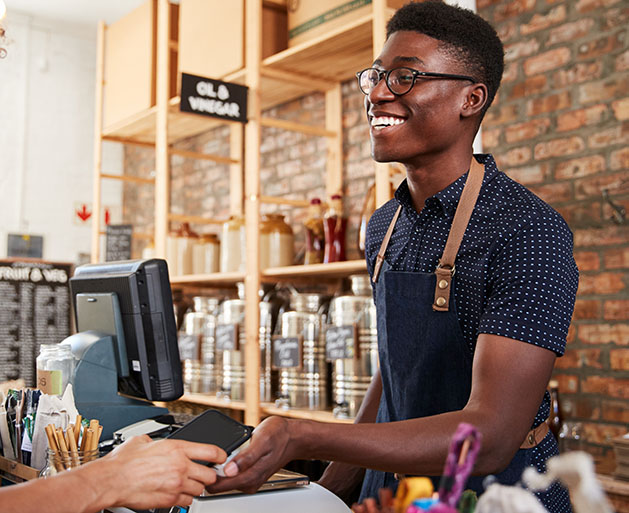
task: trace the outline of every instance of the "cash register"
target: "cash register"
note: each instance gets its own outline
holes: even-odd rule
[[[167,415],[167,409],[153,405],[151,401],[170,401],[178,399],[183,393],[182,373],[177,341],[177,334],[167,265],[165,259],[142,260],[89,264],[78,267],[69,281],[78,333],[67,338],[61,344],[69,344],[77,361],[73,380],[76,408],[86,418],[98,418],[103,428],[103,439],[110,439],[115,431],[142,420]]]

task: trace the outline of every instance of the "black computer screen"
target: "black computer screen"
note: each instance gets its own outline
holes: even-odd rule
[[[152,401],[170,401],[179,398],[183,392],[182,372],[179,354],[171,291],[166,260],[152,259],[89,264],[78,267],[70,281],[70,286],[77,325],[80,330],[93,329],[81,322],[77,309],[77,295],[112,293],[116,295],[121,315],[126,353],[128,372],[119,372],[118,391],[123,394]]]

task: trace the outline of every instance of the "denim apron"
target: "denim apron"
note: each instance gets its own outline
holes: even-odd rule
[[[450,291],[454,278],[454,262],[460,239],[448,265],[443,266],[449,243],[456,226],[461,240],[476,201],[484,173],[484,166],[472,159],[470,172],[455,215],[444,254],[435,274],[395,271],[383,257],[401,206],[392,221],[380,252],[381,266],[377,262],[373,277],[377,312],[378,343],[382,384],[382,393],[377,416],[377,423],[391,422],[430,416],[463,409],[470,396],[473,354],[463,336],[457,316],[454,300],[438,300],[440,286],[446,282],[440,272],[446,271],[445,278]],[[363,484],[360,501],[367,497],[378,497],[378,490],[384,486],[396,490],[398,482],[393,473],[367,470]],[[503,484],[515,484],[519,479],[527,463],[529,450],[519,449],[509,467],[495,477]],[[469,478],[466,488],[481,492],[483,476]],[[457,220],[458,210],[469,210],[463,226]],[[470,191],[468,184],[475,179],[477,191]],[[439,476],[432,476],[433,481],[437,490]]]

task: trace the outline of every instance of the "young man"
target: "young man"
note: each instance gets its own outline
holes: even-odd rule
[[[503,47],[492,26],[471,12],[434,1],[407,4],[388,23],[386,44],[371,68],[358,73],[370,129],[373,159],[380,162],[401,162],[408,176],[391,200],[375,212],[369,223],[366,256],[377,308],[380,366],[354,425],[338,425],[269,417],[256,429],[251,446],[234,459],[232,472],[239,468],[239,476],[219,481],[211,490],[232,488],[255,490],[275,469],[293,458],[316,458],[333,460],[320,483],[342,496],[361,478],[366,467],[361,497],[375,497],[381,487],[396,488],[396,474],[440,476],[452,435],[461,421],[475,425],[483,435],[482,449],[467,487],[482,492],[482,477],[493,473],[501,483],[515,484],[528,464],[543,470],[547,458],[557,453],[557,446],[545,422],[549,411],[549,396],[545,391],[557,355],[563,354],[577,287],[578,273],[572,254],[572,236],[564,220],[541,200],[499,171],[491,155],[472,156],[472,144],[483,116],[498,90],[503,70]],[[538,496],[550,513],[570,512],[568,494],[558,486]]]

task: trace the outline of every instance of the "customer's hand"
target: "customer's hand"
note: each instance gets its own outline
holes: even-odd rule
[[[216,482],[216,472],[209,467],[192,461],[193,459],[214,463],[223,463],[227,457],[223,450],[213,445],[189,442],[181,440],[166,440],[152,441],[147,435],[132,438],[101,459],[87,465],[85,470],[92,465],[97,477],[96,484],[99,493],[114,494],[104,502],[116,506],[123,506],[144,509],[177,505],[185,506],[190,504],[194,496],[201,495],[206,486]]]
[[[218,479],[216,483],[207,489],[213,493],[237,489],[247,493],[254,493],[274,473],[284,465],[296,457],[291,439],[290,426],[290,420],[279,417],[268,417],[254,431],[249,446],[244,449],[227,464],[224,470],[227,477]]]

